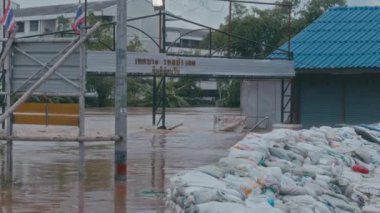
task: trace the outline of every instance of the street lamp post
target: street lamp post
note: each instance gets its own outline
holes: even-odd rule
[[[165,4],[165,0],[152,0],[152,4],[154,9],[159,11],[159,48],[160,53],[165,53],[166,51],[166,43],[165,45],[166,37],[166,19]],[[162,125],[158,128],[161,129],[166,129],[165,123],[166,111],[166,79],[165,72],[162,77],[162,95],[161,93],[162,112],[161,116],[162,120],[160,119],[162,123]],[[153,125],[155,125],[156,107],[157,102],[156,97],[157,92],[156,83],[156,75],[154,75],[153,78]]]

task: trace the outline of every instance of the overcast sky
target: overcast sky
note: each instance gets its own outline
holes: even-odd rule
[[[204,24],[215,27],[218,27],[223,21],[228,12],[228,5],[226,2],[222,2],[215,0],[166,0],[167,4],[167,8],[169,11],[188,19],[190,19],[196,22]],[[23,7],[29,7],[49,5],[69,3],[77,3],[79,0],[13,0],[18,3]],[[372,6],[376,5],[380,6],[380,0],[348,0],[348,6]],[[275,0],[258,0],[256,1],[271,2],[275,2]],[[88,2],[100,1],[102,0],[88,0]],[[151,0],[144,0],[149,1]]]

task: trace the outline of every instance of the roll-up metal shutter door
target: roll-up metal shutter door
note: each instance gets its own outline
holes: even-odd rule
[[[380,77],[360,76],[352,76],[347,79],[346,88],[346,122],[349,124],[368,124],[378,122],[380,121]]]
[[[308,75],[310,76],[300,76],[300,121],[304,128],[309,128],[313,126],[332,125],[337,124],[342,122],[342,109],[341,105],[342,97],[342,83],[337,77],[328,75],[324,76]]]

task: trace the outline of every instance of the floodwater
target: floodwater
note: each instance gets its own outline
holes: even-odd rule
[[[213,132],[213,114],[238,114],[238,111],[231,109],[203,108],[175,109],[167,114],[167,127],[183,123],[183,125],[171,131],[156,130],[152,125],[152,118],[149,109],[130,109],[128,117],[128,169],[127,192],[123,183],[114,183],[114,147],[112,142],[86,143],[85,158],[85,178],[80,182],[78,174],[78,143],[36,142],[14,142],[13,149],[14,158],[13,177],[12,184],[7,184],[4,177],[2,177],[0,200],[1,207],[0,212],[8,213],[15,212],[101,212],[173,212],[163,203],[164,192],[167,187],[167,178],[180,171],[216,162],[220,158],[226,155],[229,148],[243,137],[243,133],[223,132]],[[86,135],[94,136],[101,135],[113,135],[114,129],[114,119],[111,111],[103,110],[90,110],[86,117]],[[15,135],[32,135],[37,136],[46,135],[77,135],[77,129],[70,127],[21,126],[15,125]],[[1,144],[0,161],[2,176],[4,172],[5,144]]]

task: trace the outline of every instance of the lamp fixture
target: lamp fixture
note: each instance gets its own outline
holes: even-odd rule
[[[155,10],[160,10],[164,9],[164,1],[162,0],[152,0],[152,4]]]

